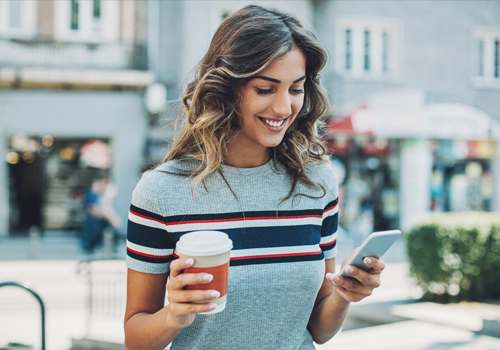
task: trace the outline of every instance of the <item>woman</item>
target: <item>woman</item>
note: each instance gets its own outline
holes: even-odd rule
[[[319,83],[318,73],[326,63],[327,54],[313,34],[302,26],[296,18],[286,13],[257,6],[247,6],[226,19],[215,34],[207,54],[199,64],[196,77],[188,86],[183,102],[186,125],[162,164],[142,177],[133,194],[128,233],[128,295],[125,323],[127,349],[162,349],[172,342],[172,349],[314,349],[313,341],[323,344],[338,331],[347,313],[350,302],[361,300],[380,284],[379,276],[384,267],[382,260],[372,259],[365,262],[373,269],[368,273],[354,267],[347,270],[355,279],[345,279],[335,274],[337,215],[337,183],[330,163],[324,159],[316,130],[319,120],[328,114],[328,102]],[[227,303],[224,311],[213,315],[199,314],[213,309],[216,305],[191,303],[218,298],[218,291],[186,291],[185,286],[210,282],[213,277],[208,274],[182,274],[183,270],[193,265],[193,259],[174,259],[172,254],[177,240],[183,233],[203,229],[219,230],[227,233],[233,241]],[[167,291],[168,305],[164,305]]]

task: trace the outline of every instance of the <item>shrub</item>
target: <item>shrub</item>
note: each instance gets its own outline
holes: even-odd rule
[[[425,293],[424,298],[436,301],[449,302],[457,302],[462,300],[475,301],[500,300],[500,215],[496,213],[471,212],[469,213],[444,213],[431,215],[414,225],[407,237],[407,246],[410,265],[410,272]]]

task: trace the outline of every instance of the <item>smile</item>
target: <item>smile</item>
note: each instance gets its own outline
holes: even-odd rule
[[[267,124],[273,127],[279,127],[284,123],[287,118],[278,121],[276,120],[272,120],[263,118],[259,118],[262,120]]]

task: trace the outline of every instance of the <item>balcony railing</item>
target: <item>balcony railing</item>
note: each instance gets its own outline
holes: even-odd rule
[[[71,43],[48,41],[26,41],[0,38],[0,67],[14,67],[18,68],[25,67],[47,68],[58,69],[92,69],[115,70],[125,69],[130,70],[147,70],[147,48],[145,44],[135,44],[131,45],[120,42],[108,43]]]

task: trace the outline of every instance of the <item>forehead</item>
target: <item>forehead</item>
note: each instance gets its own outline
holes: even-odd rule
[[[274,60],[262,71],[258,74],[283,81],[294,81],[299,78],[305,75],[306,67],[306,58],[303,52],[299,48],[295,47],[286,53],[282,56]]]

